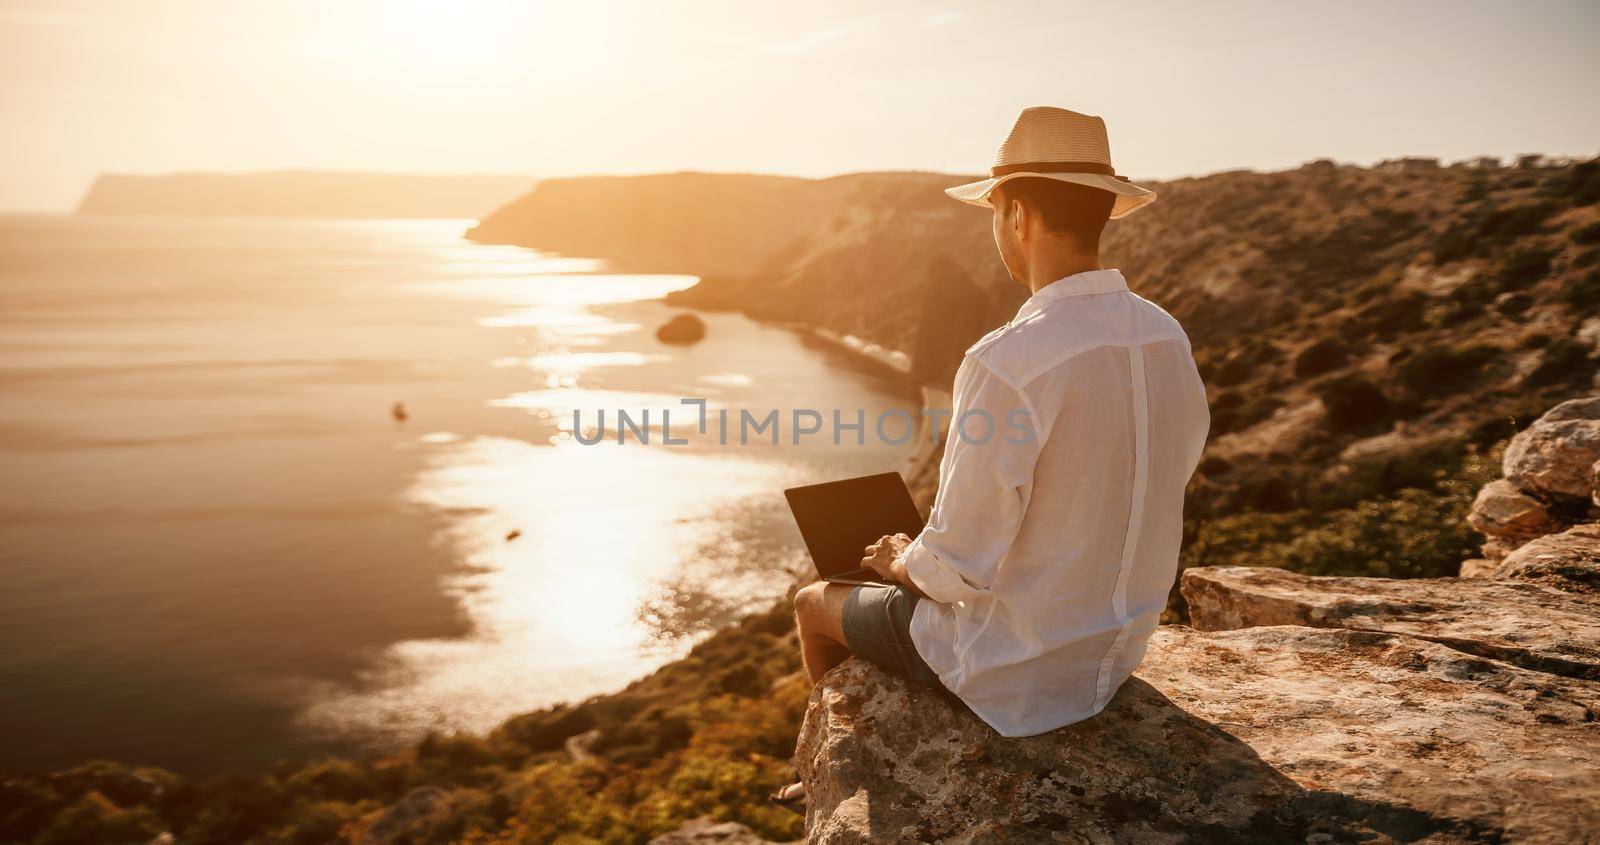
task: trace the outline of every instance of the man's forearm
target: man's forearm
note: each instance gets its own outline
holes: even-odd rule
[[[903,557],[897,559],[891,564],[890,571],[893,580],[920,598],[928,598],[914,582],[910,576]]]

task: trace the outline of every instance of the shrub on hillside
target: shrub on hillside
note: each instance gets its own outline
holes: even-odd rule
[[[1565,287],[1561,294],[1562,301],[1577,309],[1584,310],[1593,309],[1600,305],[1600,268],[1595,268]]]
[[[1497,240],[1509,239],[1538,233],[1542,230],[1546,221],[1560,209],[1553,203],[1542,201],[1490,210],[1483,218],[1479,233],[1481,237]]]
[[[1426,328],[1426,313],[1432,299],[1423,293],[1412,292],[1397,296],[1388,296],[1376,294],[1351,317],[1338,326],[1338,334],[1346,341],[1351,343],[1368,338],[1378,342],[1392,340],[1400,335]]]
[[[594,728],[597,723],[591,708],[583,704],[573,705],[562,705],[514,717],[503,724],[498,731],[517,744],[533,752],[555,751],[563,748],[566,739]]]
[[[1457,483],[1449,490],[1437,492],[1412,488],[1386,500],[1364,502],[1353,508],[1335,512],[1324,526],[1302,534],[1278,549],[1268,551],[1264,557],[1280,561],[1283,567],[1315,575],[1361,575],[1379,577],[1443,577],[1455,575],[1462,560],[1474,556],[1483,539],[1464,520],[1478,487]]]
[[[1456,287],[1448,296],[1448,305],[1439,312],[1432,315],[1430,322],[1435,328],[1446,328],[1454,324],[1479,316],[1501,291],[1495,278],[1479,274],[1472,277]]]
[[[91,845],[95,843],[145,842],[162,832],[162,826],[153,812],[144,808],[123,809],[98,792],[90,792],[56,816],[53,820],[34,841],[40,845]]]
[[[688,714],[681,708],[666,708],[657,706],[648,708],[627,722],[602,733],[593,747],[609,759],[623,764],[644,765],[668,753],[685,747],[694,733]]]
[[[1257,340],[1253,340],[1242,345],[1217,353],[1213,352],[1202,354],[1197,362],[1203,379],[1206,383],[1221,387],[1235,386],[1249,379],[1269,363],[1276,354],[1270,344]]]
[[[1530,386],[1540,387],[1568,383],[1586,383],[1593,377],[1595,368],[1590,349],[1587,345],[1568,338],[1559,338],[1544,347],[1540,364],[1526,378],[1525,383]]]
[[[1527,311],[1533,305],[1533,297],[1525,291],[1512,291],[1503,293],[1496,297],[1493,303],[1494,310],[1501,315],[1510,316],[1517,316]]]
[[[1349,350],[1338,338],[1325,338],[1315,342],[1301,350],[1294,359],[1293,368],[1295,375],[1301,377],[1308,377],[1320,375],[1341,367],[1349,360]]]
[[[1480,176],[1468,182],[1463,188],[1457,199],[1458,204],[1467,204],[1479,202],[1488,196],[1489,192],[1487,180]]]
[[[1449,227],[1436,239],[1432,250],[1436,261],[1445,264],[1471,256],[1487,256],[1497,247],[1513,239],[1542,231],[1544,224],[1558,209],[1554,202],[1543,201],[1502,208],[1491,206],[1479,209]]]
[[[1429,488],[1406,488],[1392,496],[1362,501],[1351,507],[1324,513],[1308,510],[1281,513],[1243,512],[1214,519],[1201,524],[1183,556],[1184,566],[1276,566],[1306,573],[1395,577],[1441,577],[1455,574],[1462,560],[1475,556],[1482,539],[1464,519],[1479,488],[1499,475],[1498,451],[1486,455],[1468,454],[1450,477],[1438,480]]]
[[[1466,437],[1445,434],[1406,443],[1403,448],[1376,452],[1354,458],[1339,465],[1319,479],[1307,496],[1308,505],[1319,511],[1330,511],[1352,507],[1366,500],[1392,496],[1406,489],[1431,489],[1443,479],[1457,475],[1469,453]]]
[[[1282,400],[1261,391],[1255,391],[1248,395],[1242,390],[1232,389],[1221,392],[1211,404],[1211,433],[1215,436],[1245,429],[1267,418],[1282,405]]]
[[[1369,429],[1392,420],[1392,404],[1381,389],[1365,378],[1352,374],[1328,380],[1318,387],[1317,392],[1327,412],[1328,420],[1336,430],[1347,432],[1354,432]]]
[[[1273,565],[1260,560],[1263,550],[1275,548],[1290,540],[1309,523],[1315,524],[1314,516],[1304,511],[1276,512],[1246,511],[1197,520],[1192,541],[1183,544],[1180,564],[1182,568],[1205,566],[1252,566]]]
[[[1566,198],[1573,204],[1579,206],[1590,205],[1600,200],[1600,160],[1590,160],[1571,167],[1566,173],[1553,179],[1550,186],[1551,192]]]
[[[1497,280],[1501,290],[1521,289],[1537,282],[1549,273],[1554,252],[1549,249],[1535,245],[1528,245],[1519,248],[1508,254],[1502,263],[1497,274]]]
[[[1439,345],[1428,346],[1404,358],[1393,370],[1395,382],[1407,395],[1416,398],[1426,398],[1454,392],[1477,381],[1484,373],[1488,364],[1500,357],[1502,350],[1487,344],[1476,343],[1461,346]]]
[[[1220,495],[1219,502],[1225,512],[1250,511],[1268,513],[1287,513],[1306,507],[1305,496],[1310,487],[1310,477],[1304,469],[1268,460],[1238,466],[1234,469],[1225,492]]]

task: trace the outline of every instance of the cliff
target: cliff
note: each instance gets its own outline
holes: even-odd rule
[[[1108,231],[1107,249],[1143,292],[1186,321],[1210,392],[1214,436],[1186,507],[1183,587],[1164,626],[1146,664],[1103,717],[1030,742],[999,741],[969,717],[909,692],[858,664],[847,664],[808,699],[786,604],[708,638],[687,657],[619,692],[514,718],[486,736],[433,736],[392,758],[288,761],[263,772],[197,782],[135,766],[99,762],[59,772],[0,774],[0,842],[136,842],[169,833],[179,842],[603,842],[787,840],[803,835],[799,822],[763,799],[792,776],[795,731],[805,724],[797,763],[814,789],[809,831],[824,842],[946,836],[971,842],[1228,841],[1581,841],[1598,827],[1591,593],[1600,582],[1600,526],[1568,485],[1589,453],[1586,403],[1538,419],[1557,402],[1592,395],[1600,319],[1600,167],[1585,165],[1494,170],[1375,171],[1321,164],[1276,174],[1230,173],[1167,184],[1160,203]],[[993,260],[984,213],[948,202],[936,189],[961,178],[908,173],[757,183],[744,205],[727,201],[746,177],[656,177],[648,203],[610,179],[604,195],[583,191],[589,180],[552,181],[491,220],[474,236],[708,274],[691,301],[798,320],[911,353],[918,379],[940,384],[973,334],[1005,318],[1021,297]],[[932,493],[932,450],[919,456],[916,481]],[[716,231],[763,215],[775,225]]]
[[[1232,172],[1155,184],[1162,198],[1148,210],[1109,225],[1103,244],[1106,264],[1124,269],[1135,289],[1179,317],[1193,340],[1213,411],[1213,438],[1191,501],[1190,565],[1231,564],[1264,553],[1271,562],[1326,573],[1367,566],[1367,574],[1449,575],[1473,541],[1448,486],[1475,492],[1481,482],[1471,462],[1556,402],[1580,394],[1593,383],[1600,317],[1600,164],[1593,162],[1487,171],[1461,167],[1408,170],[1371,169],[1320,162],[1275,173]],[[1008,279],[994,254],[988,214],[945,198],[940,189],[968,177],[919,173],[867,173],[820,180],[700,174],[549,181],[486,220],[469,237],[620,260],[628,267],[699,274],[703,281],[667,300],[682,307],[741,310],[759,318],[807,324],[907,353],[917,382],[945,388],[967,345],[1012,315],[1027,293]],[[1460,529],[1387,565],[1367,547],[1338,560],[1313,545],[1318,528],[1343,533],[1353,507],[1403,509],[1405,490],[1424,490]]]
[[[1600,510],[1583,509],[1580,523],[1537,551],[1539,567],[1511,565],[1482,578],[1411,579],[1315,577],[1269,568],[1203,568],[1186,571],[1182,586],[1193,625],[1159,628],[1140,669],[1098,717],[1038,737],[1003,739],[964,710],[852,660],[834,671],[812,693],[795,758],[811,798],[805,827],[813,843],[924,842],[1583,842],[1600,824],[1600,596],[1592,588],[1600,568]],[[1560,405],[1512,441],[1507,470],[1584,464],[1582,499],[1600,501],[1594,475],[1600,444],[1572,420],[1591,420],[1600,398]],[[1537,447],[1575,462],[1531,461]]]
[[[923,357],[942,357],[944,366],[918,365],[932,381],[947,380],[951,353],[1008,316],[1026,295],[1006,277],[993,252],[988,215],[945,198],[940,189],[971,177],[928,173],[863,173],[818,180],[746,175],[681,173],[652,176],[547,180],[470,231],[469,238],[617,260],[632,268],[703,275],[704,283],[675,297],[683,305],[739,309],[818,325]],[[1584,245],[1564,236],[1594,216],[1566,210],[1593,205],[1600,178],[1595,163],[1527,170],[1485,171],[1455,168],[1399,172],[1322,163],[1277,173],[1233,172],[1153,184],[1162,196],[1154,208],[1110,225],[1103,245],[1107,264],[1125,269],[1138,291],[1170,309],[1201,342],[1236,344],[1271,329],[1252,344],[1292,355],[1307,341],[1284,330],[1305,328],[1309,316],[1377,319],[1373,306],[1402,310],[1397,322],[1420,321],[1425,304],[1448,305],[1452,293],[1497,296],[1474,282],[1508,243],[1550,233],[1561,258],[1574,258]],[[1569,263],[1556,261],[1503,288],[1522,290]],[[974,309],[979,316],[958,332],[941,320],[970,317]],[[889,308],[909,319],[882,320]],[[1437,304],[1414,301],[1418,295],[1438,297]]]
[[[384,218],[478,218],[527,190],[533,179],[522,175],[426,175],[344,172],[283,171],[254,173],[183,173],[160,175],[104,174],[98,176],[78,206],[77,213],[193,217]]]

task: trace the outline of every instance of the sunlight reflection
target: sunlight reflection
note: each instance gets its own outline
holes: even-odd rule
[[[576,306],[626,302],[658,298],[693,285],[698,279],[693,276],[652,276],[595,274],[578,277],[547,273],[537,273],[504,278],[475,276],[444,282],[419,283],[418,287],[428,292],[439,293],[455,298],[488,302],[498,305]]]
[[[498,367],[526,367],[542,371],[565,372],[578,372],[594,368],[636,366],[668,360],[666,355],[618,351],[608,352],[563,352],[524,357],[510,356],[497,359],[491,365]]]
[[[725,372],[700,376],[698,380],[705,383],[723,387],[739,387],[753,385],[752,377],[743,373]]]
[[[475,628],[468,639],[412,641],[395,647],[354,692],[320,690],[303,717],[312,728],[350,735],[376,735],[401,730],[420,731],[445,725],[485,730],[509,715],[628,682],[667,655],[681,654],[689,642],[674,625],[689,617],[703,624],[708,602],[719,606],[712,618],[753,609],[793,560],[741,560],[762,554],[718,513],[787,484],[789,472],[781,465],[669,450],[602,450],[576,446],[545,447],[502,438],[483,437],[444,446],[407,496],[417,505],[461,515],[448,532],[447,542],[468,569],[447,583]],[[715,597],[683,587],[716,583]]]

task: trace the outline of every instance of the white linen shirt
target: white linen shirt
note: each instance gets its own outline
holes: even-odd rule
[[[1013,320],[970,347],[954,379],[952,427],[940,468],[939,490],[926,527],[903,553],[910,580],[930,599],[917,603],[910,629],[913,644],[944,685],[1004,736],[1029,736],[1097,715],[1139,663],[1174,582],[1181,539],[1184,489],[1200,457],[1210,423],[1206,399],[1185,332],[1167,312],[1130,292],[1119,270],[1097,270],[1072,275],[1042,288],[1025,302]],[[1007,426],[1022,413],[1032,425]]]

